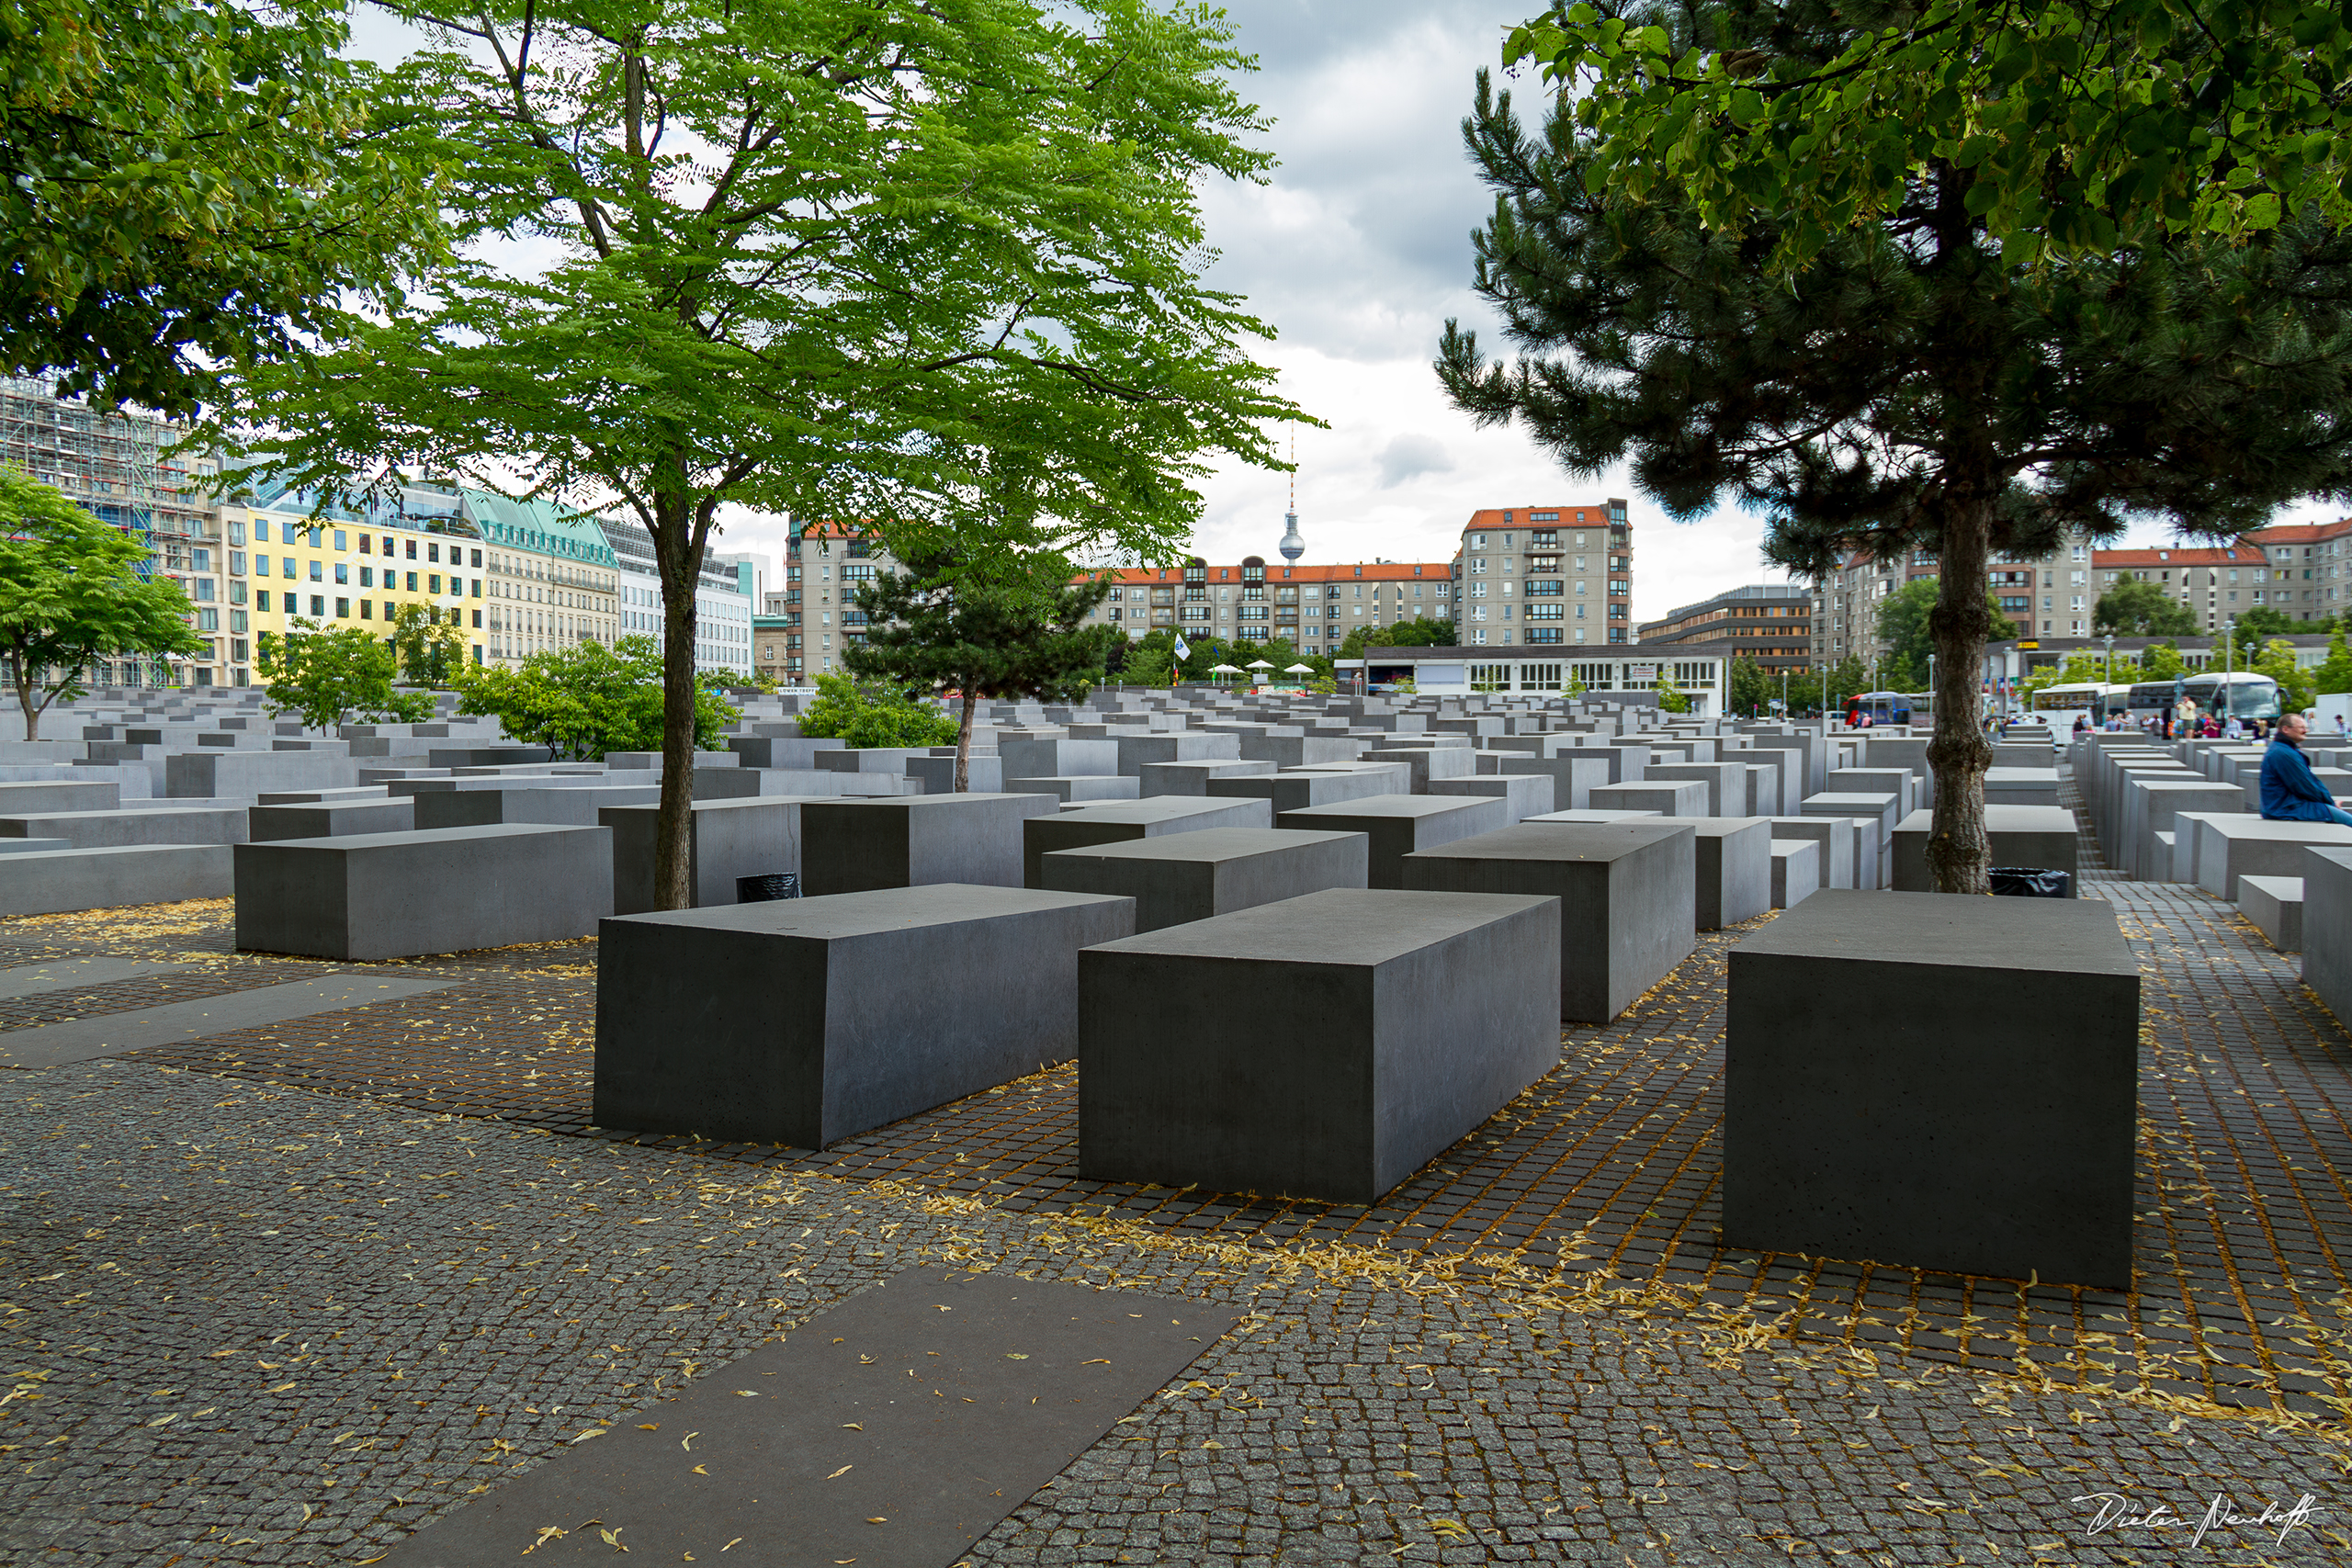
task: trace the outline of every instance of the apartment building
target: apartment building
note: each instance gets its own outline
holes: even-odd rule
[[[544,500],[523,501],[487,491],[463,488],[452,493],[482,545],[487,612],[475,620],[487,641],[480,660],[509,668],[528,655],[592,641],[610,645],[619,637],[619,562],[598,519]]]
[[[2009,551],[1994,552],[1988,566],[1988,586],[2001,613],[2016,623],[2024,636],[2088,636],[2098,591],[2091,547],[2086,536],[2070,529],[2050,551],[2030,557]],[[1812,585],[1813,660],[1825,666],[1852,655],[1867,660],[1888,651],[1887,641],[1878,634],[1877,609],[1883,597],[1912,581],[1939,578],[1937,551],[1915,548],[1895,560],[1881,562],[1858,553],[1829,577]]]
[[[865,637],[867,618],[853,603],[856,586],[872,581],[878,570],[897,570],[878,535],[835,524],[814,524],[799,526],[784,552],[782,590],[762,596],[763,648],[772,636],[781,648],[774,666],[763,659],[761,666],[779,670],[776,679],[785,683],[805,683],[820,673],[839,670],[842,651]]]
[[[1177,567],[1109,569],[1114,584],[1107,599],[1089,617],[1090,623],[1115,625],[1135,639],[1156,628],[1180,632],[1190,640],[1214,636],[1230,641],[1286,639],[1303,652],[1329,655],[1355,630],[1421,617],[1442,619],[1452,613],[1451,563],[1384,561],[1314,566],[1270,563],[1251,555],[1236,565],[1215,565],[1196,557]]]
[[[211,459],[166,454],[188,432],[185,425],[137,412],[102,412],[77,400],[60,400],[47,380],[0,377],[0,461],[61,491],[69,500],[149,547],[149,573],[175,582],[191,602],[190,624],[208,639],[208,649],[195,657],[112,661],[88,672],[96,683],[156,687],[251,684],[251,637],[229,609],[226,539],[220,508],[200,486],[217,468]]]
[[[696,585],[696,667],[748,679],[752,668],[752,622],[757,602],[743,587],[741,571],[707,550]],[[661,581],[651,535],[636,518],[605,513],[595,520],[611,553],[616,570],[614,610],[616,636],[648,636],[659,649],[666,649],[667,636]]]
[[[1476,510],[1464,525],[1453,564],[1451,608],[1461,646],[1565,647],[1632,643],[1631,601],[1633,568],[1627,502],[1618,498],[1603,502]]]
[[[1655,646],[1666,650],[1698,644],[1708,644],[1712,652],[1727,644],[1729,659],[1752,660],[1769,674],[1806,671],[1815,658],[1812,620],[1815,599],[1811,590],[1797,584],[1760,584],[1739,587],[1670,612],[1665,618],[1639,626],[1639,642],[1645,649]]]
[[[2263,552],[2267,578],[2235,585],[2248,596],[2239,607],[2249,608],[2258,602],[2299,620],[2315,620],[2352,610],[2352,517],[2324,524],[2290,525],[2250,531],[2241,542]],[[2224,612],[2231,583],[2219,584],[2223,599],[2211,608]]]

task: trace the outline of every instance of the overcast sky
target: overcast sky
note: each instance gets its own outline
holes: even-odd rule
[[[1635,533],[1634,617],[1645,620],[1738,584],[1779,580],[1758,557],[1761,519],[1728,507],[1692,524],[1671,524],[1618,472],[1578,484],[1513,429],[1478,431],[1445,403],[1430,366],[1444,319],[1455,315],[1499,349],[1490,313],[1470,294],[1470,234],[1492,206],[1462,152],[1459,130],[1480,65],[1496,66],[1506,28],[1540,7],[1524,0],[1231,0],[1240,44],[1260,61],[1241,86],[1274,120],[1265,142],[1280,162],[1266,186],[1214,186],[1204,194],[1208,242],[1223,254],[1210,276],[1216,286],[1242,294],[1280,335],[1253,353],[1281,372],[1281,391],[1329,427],[1297,432],[1297,508],[1308,562],[1447,559],[1467,514],[1478,508],[1629,499]],[[1276,553],[1289,477],[1229,464],[1209,479],[1195,550],[1214,561]],[[777,554],[785,539],[781,524],[739,513],[718,547]],[[2280,522],[2334,517],[2336,509],[2312,505],[2288,509]],[[378,37],[356,40],[369,53],[399,51]],[[2133,542],[2158,543],[2161,530],[2147,528]]]

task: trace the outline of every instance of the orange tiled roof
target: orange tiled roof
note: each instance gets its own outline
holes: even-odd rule
[[[2265,545],[2290,545],[2316,543],[2342,536],[2352,532],[2352,517],[2330,523],[2267,527],[2250,531],[2245,538]]]
[[[1367,562],[1289,566],[1271,563],[1265,567],[1267,583],[1374,581],[1429,581],[1450,576],[1451,562]],[[1080,578],[1092,579],[1107,574],[1119,583],[1164,583],[1176,586],[1183,581],[1183,567],[1160,568],[1114,568],[1080,573]],[[1207,582],[1239,582],[1242,568],[1237,563],[1207,565]]]
[[[2264,564],[2266,558],[2259,547],[2241,545],[2233,547],[2160,547],[2139,549],[2093,550],[2092,568],[2204,567],[2232,565]]]
[[[1465,529],[1481,527],[1498,530],[1507,526],[1521,529],[1548,525],[1568,527],[1577,526],[1600,527],[1609,525],[1605,505],[1599,503],[1558,503],[1524,507],[1476,509],[1464,525]],[[1559,513],[1556,523],[1535,524],[1530,521],[1531,513],[1537,511]],[[1512,521],[1505,523],[1506,510],[1510,513]]]

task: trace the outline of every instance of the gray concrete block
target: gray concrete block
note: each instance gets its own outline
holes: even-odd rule
[[[1724,1097],[1722,1233],[1724,1246],[2120,1291],[2131,1284],[2141,975],[2106,902],[1861,894],[1822,892],[1730,950]]]
[[[1114,802],[1029,818],[1022,827],[1023,886],[1041,887],[1042,857],[1058,851],[1222,829],[1269,829],[1274,825],[1271,804],[1261,799],[1170,795],[1124,803]]]
[[[1781,816],[1770,818],[1770,829],[1775,840],[1808,839],[1821,846],[1816,861],[1820,889],[1855,887],[1854,834],[1849,821],[1830,818]]]
[[[0,855],[41,853],[72,849],[71,840],[63,838],[13,838],[0,837]]]
[[[1548,758],[1521,753],[1484,753],[1477,759],[1481,775],[1538,775],[1551,778],[1553,809],[1588,809],[1590,789],[1611,783],[1611,759],[1602,755],[1569,750]]]
[[[2059,804],[2059,782],[2055,768],[1995,767],[1987,771],[1984,784],[1984,797],[1988,805],[1993,804],[2056,807]]]
[[[127,847],[168,844],[232,844],[243,841],[247,833],[247,811],[242,807],[205,806],[45,813],[0,818],[0,837],[32,838],[64,838],[75,848]]]
[[[2238,879],[2245,874],[2284,876],[2305,874],[2303,849],[2352,847],[2352,829],[2336,824],[2266,820],[2256,818],[2196,814],[2199,830],[2196,866],[2197,886],[2226,901],[2236,902]]]
[[[1486,774],[1471,778],[1432,780],[1429,791],[1433,795],[1480,795],[1499,798],[1506,804],[1506,824],[1516,823],[1532,815],[1546,814],[1554,809],[1551,778],[1543,774]]]
[[[1404,763],[1410,771],[1410,781],[1407,793],[1426,795],[1430,779],[1475,776],[1476,752],[1466,746],[1418,746],[1414,747],[1377,749],[1364,752],[1362,761]]]
[[[1102,944],[1080,953],[1080,1171],[1088,1179],[1145,1182],[1357,1203],[1373,1203],[1486,1120],[1560,1060],[1557,1005],[1560,903],[1553,897],[1334,889]]]
[[[0,818],[23,816],[116,810],[120,803],[120,785],[112,782],[58,781],[0,782]]]
[[[815,758],[821,752],[843,750],[846,742],[837,738],[801,738],[797,735],[729,737],[727,749],[740,759],[740,765],[746,768],[810,770],[816,767]]]
[[[318,752],[218,750],[209,749],[169,755],[164,760],[163,794],[171,796],[252,800],[259,792],[314,787],[347,787],[358,784],[357,763],[352,758]]]
[[[242,844],[235,849],[236,944],[241,949],[360,962],[586,937],[613,908],[613,836],[603,828],[503,825]]]
[[[1894,794],[1860,794],[1832,791],[1810,796],[1802,802],[1798,815],[1826,816],[1843,818],[1873,818],[1879,822],[1878,838],[1881,846],[1891,840],[1895,825],[1901,817],[1901,797]]]
[[[2075,897],[2080,897],[2077,829],[2072,811],[2054,807],[1986,805],[1985,826],[1994,867],[2039,867],[2068,872]],[[1932,833],[1932,812],[1923,809],[1912,813],[1898,825],[1894,838],[1893,886],[1898,892],[1933,893],[1936,886],[1927,860],[1927,847]]]
[[[254,807],[249,811],[248,840],[258,842],[288,839],[334,837],[353,834],[412,830],[416,828],[414,797],[400,799]],[[477,796],[452,795],[427,798],[470,799]]]
[[[1241,756],[1246,760],[1268,761],[1281,767],[1296,767],[1360,760],[1370,749],[1369,743],[1362,739],[1342,737],[1259,735],[1240,737]]]
[[[1409,855],[1403,863],[1406,886],[1417,890],[1550,896],[1560,900],[1559,1017],[1571,1021],[1602,1024],[1615,1018],[1694,950],[1696,831],[1687,820],[1660,818],[1606,824],[1527,823]]]
[[[695,908],[736,903],[738,877],[797,872],[804,874],[805,809],[812,805],[831,805],[836,797],[763,796],[694,802],[690,812],[688,884]],[[600,807],[595,823],[610,833],[612,914],[628,915],[656,909],[655,886],[659,802]]]
[[[1192,763],[1241,761],[1240,739],[1234,735],[1200,732],[1184,732],[1118,737],[1114,742],[1116,749],[1116,773],[1140,778],[1147,764]],[[1145,794],[1168,792],[1155,792],[1147,784]]]
[[[820,772],[865,773],[903,776],[909,760],[931,755],[928,748],[876,747],[829,749],[813,753],[809,761]]]
[[[1004,793],[1050,795],[1066,805],[1097,802],[1134,801],[1140,798],[1140,778],[1112,774],[1090,774],[1052,777],[1008,776],[1004,779]]]
[[[955,757],[916,756],[907,761],[905,774],[922,784],[921,793],[928,795],[955,794]],[[1001,758],[992,754],[967,758],[967,781],[970,793],[1004,793]]]
[[[1210,828],[1053,851],[1039,857],[1038,885],[1050,890],[1129,897],[1136,901],[1135,930],[1141,933],[1332,888],[1365,888],[1369,840],[1353,832],[1313,832],[1257,828]]]
[[[2303,878],[2240,874],[2238,906],[2242,916],[2262,931],[2275,950],[2284,953],[2301,952],[2302,945],[2304,887]]]
[[[1163,795],[1204,796],[1209,794],[1209,784],[1216,779],[1272,776],[1276,768],[1271,762],[1227,759],[1143,762],[1136,769],[1141,799]]]
[[[1771,908],[1781,909],[1792,908],[1823,887],[1819,867],[1823,840],[1810,839],[1771,840]]]
[[[599,826],[601,810],[615,807],[658,805],[661,788],[650,784],[581,788],[517,786],[509,788],[421,792],[413,795],[416,828],[423,829],[508,823]]]
[[[1779,814],[1782,798],[1783,764],[1776,761],[1769,763],[1747,763],[1743,807],[1729,814],[1769,818]]]
[[[1652,810],[1616,810],[1587,809],[1560,811],[1532,816],[1524,820],[1531,822],[1546,823],[1590,824],[1642,819],[1667,820],[1662,813]]]
[[[1268,801],[1275,813],[1340,804],[1354,800],[1408,793],[1395,774],[1343,772],[1317,769],[1269,775],[1213,777],[1204,787],[1211,798],[1254,798]]]
[[[1368,880],[1373,890],[1402,889],[1403,860],[1408,854],[1506,828],[1504,801],[1490,797],[1391,795],[1278,812],[1272,824],[1277,828],[1365,833],[1370,840]]]
[[[1887,887],[1891,872],[1891,849],[1881,838],[1881,819],[1876,818],[1837,818],[1851,829],[1850,844],[1855,872],[1855,888],[1861,891],[1883,890]]]
[[[2301,972],[2304,985],[2342,1021],[2352,1019],[2352,848],[2313,848],[2306,851],[2301,869],[2304,893]]]
[[[811,897],[949,882],[991,886],[1023,886],[1023,826],[1029,818],[1057,814],[1059,802],[1048,795],[978,793],[806,803],[801,816],[803,892]]]
[[[1007,739],[1000,741],[999,751],[1010,791],[1012,780],[1114,776],[1121,774],[1120,741],[1104,739]]]
[[[226,897],[232,891],[232,847],[224,844],[56,849],[8,855],[0,862],[0,916],[21,916]]]
[[[1771,900],[1771,828],[1769,818],[1703,817],[1689,819],[1697,831],[1694,917],[1698,930],[1716,930],[1754,919],[1774,907]]]
[[[1645,780],[1593,787],[1587,796],[1591,809],[1629,810],[1650,810],[1671,818],[1693,818],[1707,815],[1708,788],[1703,781]]]
[[[1134,927],[1131,900],[952,883],[607,919],[599,931],[594,1114],[600,1125],[718,1140],[819,1147],[1069,1059],[1078,1053],[1078,956],[1080,949],[1128,935]]]
[[[1747,797],[1746,764],[1742,762],[1688,762],[1652,764],[1645,773],[1642,783],[1700,781],[1705,785],[1704,809],[1697,815],[1717,818],[1737,814],[1733,808],[1744,803]]]

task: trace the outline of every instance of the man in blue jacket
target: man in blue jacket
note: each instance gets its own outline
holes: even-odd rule
[[[2337,807],[2331,795],[2316,778],[2300,746],[2308,728],[2301,714],[2290,714],[2278,721],[2261,769],[2259,784],[2260,813],[2263,819],[2326,822],[2352,826],[2352,815]]]

